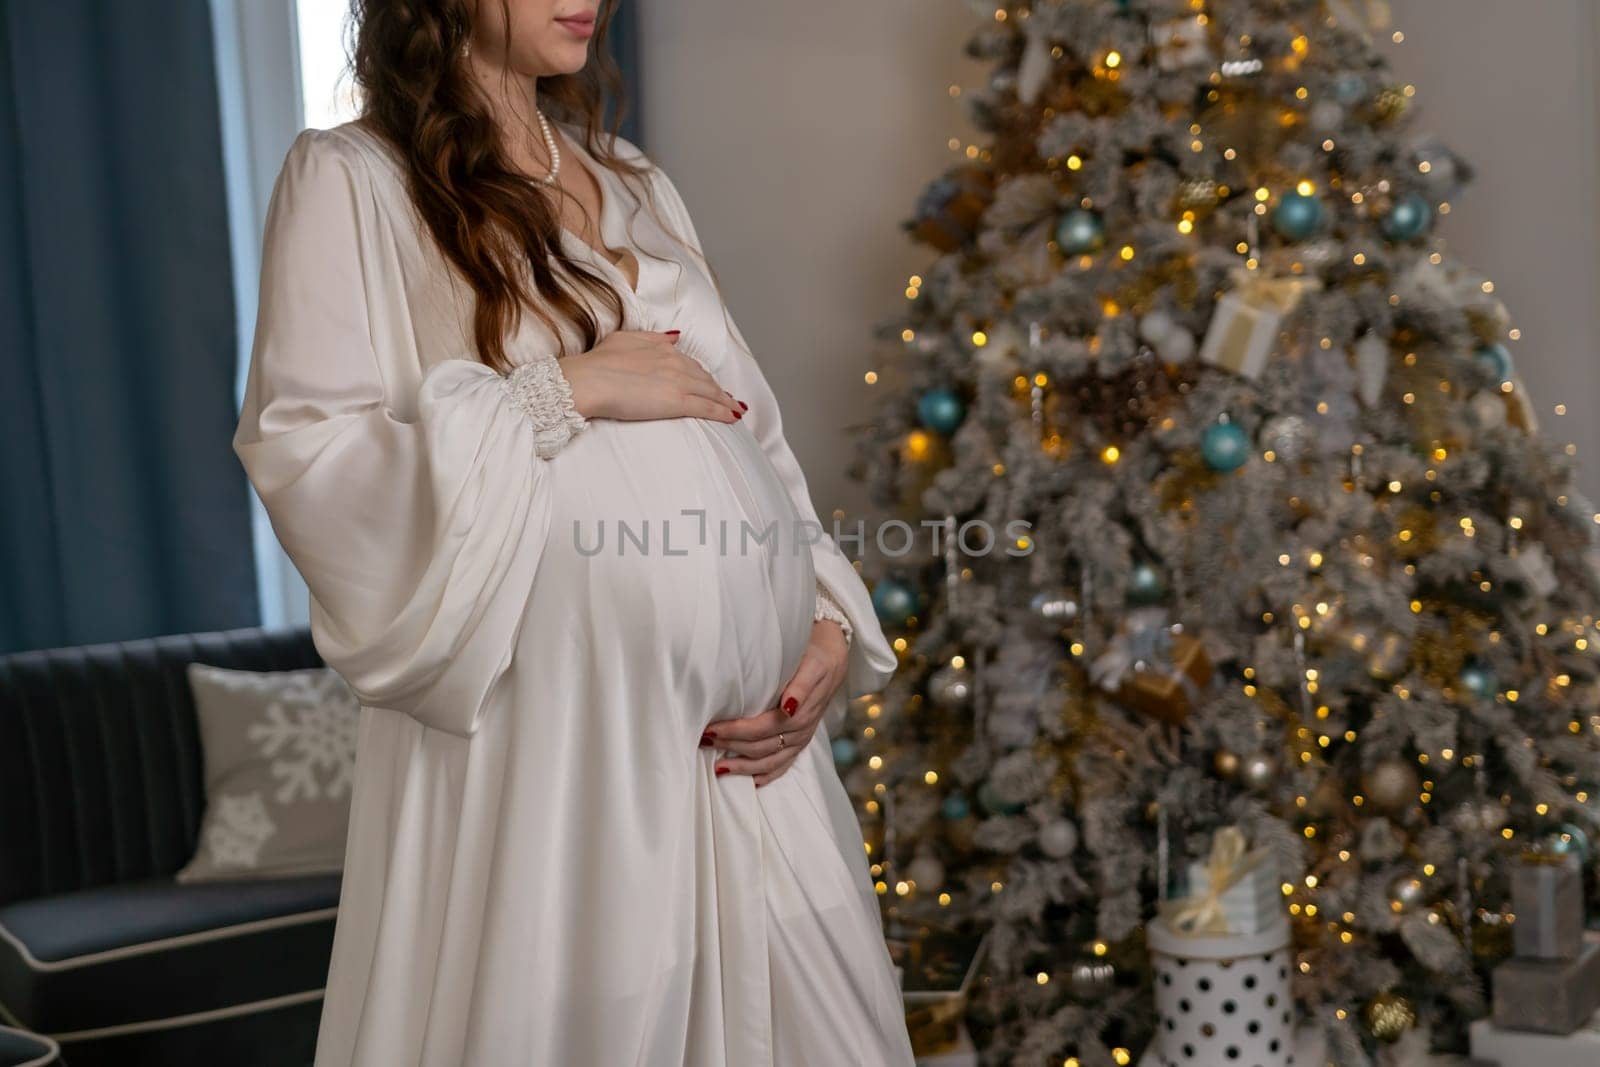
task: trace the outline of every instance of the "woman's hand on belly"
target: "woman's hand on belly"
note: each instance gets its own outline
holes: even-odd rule
[[[676,349],[677,332],[618,330],[607,335],[589,351],[558,361],[571,388],[573,405],[584,418],[635,420],[694,417],[730,423],[742,417],[746,405],[732,397],[698,361]]]
[[[811,740],[827,706],[845,679],[848,659],[848,646],[841,628],[830,619],[813,622],[810,640],[795,672],[782,691],[777,708],[768,709],[756,715],[715,721],[705,727],[713,746],[733,751],[734,755],[721,758],[716,765],[716,773],[739,773],[752,775],[758,788],[785,773]]]

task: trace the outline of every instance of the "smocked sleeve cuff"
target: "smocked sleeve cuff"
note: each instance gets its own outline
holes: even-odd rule
[[[853,629],[848,617],[842,606],[836,601],[823,585],[819,582],[817,586],[814,621],[829,620],[838,624],[843,632],[848,647],[852,640]]]
[[[587,426],[588,420],[576,409],[570,384],[554,354],[544,354],[514,368],[503,378],[513,406],[530,420],[535,430],[535,446],[537,454],[544,458],[552,458],[577,434]]]

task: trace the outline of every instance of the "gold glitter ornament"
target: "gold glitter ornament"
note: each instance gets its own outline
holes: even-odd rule
[[[1391,991],[1379,994],[1370,1001],[1364,1009],[1363,1016],[1369,1031],[1380,1040],[1391,1043],[1397,1041],[1415,1024],[1416,1018],[1415,1008],[1409,1000],[1400,994]]]
[[[1393,121],[1404,115],[1410,102],[1402,88],[1397,86],[1388,86],[1381,90],[1374,103],[1374,109],[1380,121]]]
[[[1219,185],[1214,179],[1203,177],[1186,178],[1179,184],[1175,200],[1176,207],[1180,210],[1207,210],[1215,207],[1219,198]]]

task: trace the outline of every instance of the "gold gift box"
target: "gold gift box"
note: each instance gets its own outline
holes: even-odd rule
[[[967,1009],[969,992],[987,941],[987,934],[965,934],[941,927],[922,926],[901,936],[888,936],[887,942],[891,958],[900,971],[906,1022],[915,1056],[932,1057],[962,1049],[962,1025]]]
[[[1142,669],[1130,669],[1113,695],[1119,703],[1168,723],[1181,724],[1192,710],[1191,689],[1201,692],[1211,679],[1212,667],[1199,639],[1183,633],[1174,637],[1172,643],[1172,663],[1165,668],[1147,665]]]

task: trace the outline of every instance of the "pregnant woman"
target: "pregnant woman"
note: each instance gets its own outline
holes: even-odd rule
[[[298,136],[284,162],[267,219],[257,333],[235,448],[310,593],[315,645],[362,699],[349,846],[315,1067],[903,1067],[913,1060],[853,808],[831,762],[829,739],[848,697],[881,688],[896,666],[860,578],[818,521],[768,383],[725,308],[678,190],[634,144],[599,133],[600,42],[611,10],[590,0],[365,0],[357,4],[356,77],[364,105],[358,121]]]

